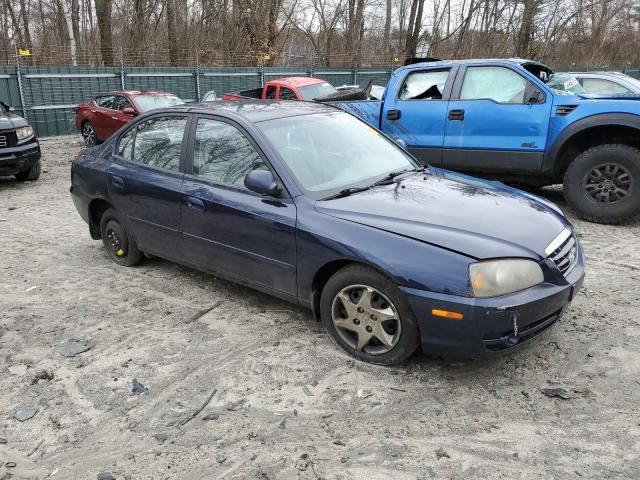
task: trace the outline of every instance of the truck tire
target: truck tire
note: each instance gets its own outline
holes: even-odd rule
[[[618,224],[631,218],[640,211],[640,150],[627,145],[617,144],[607,144],[590,148],[574,159],[564,174],[563,189],[565,197],[570,206],[585,220],[605,224]]]
[[[15,174],[16,179],[19,181],[33,181],[37,180],[40,176],[41,172],[41,163],[39,159],[38,161],[31,166],[28,170]]]

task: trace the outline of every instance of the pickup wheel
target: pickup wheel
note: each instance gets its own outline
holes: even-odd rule
[[[617,224],[628,220],[640,211],[640,150],[626,145],[616,144],[608,144],[590,148],[577,157],[569,166],[564,175],[563,188],[565,196],[569,204],[583,219],[597,223],[610,224]]]
[[[28,170],[15,174],[16,179],[19,181],[32,181],[36,180],[40,177],[41,171],[41,164],[39,160],[31,166]]]
[[[117,211],[110,208],[103,213],[100,224],[103,244],[110,258],[119,265],[124,266],[133,266],[140,262],[143,255],[138,249],[135,241],[128,231],[123,220]]]

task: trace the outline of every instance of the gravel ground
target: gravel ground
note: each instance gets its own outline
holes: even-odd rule
[[[617,228],[574,221],[587,254],[587,276],[584,287],[561,321],[534,344],[509,356],[482,362],[452,363],[419,354],[400,367],[384,368],[356,362],[340,350],[306,310],[207,275],[156,258],[128,270],[111,263],[75,210],[69,196],[69,162],[82,145],[76,136],[42,141],[44,174],[38,182],[19,184],[9,177],[0,180],[0,478],[96,479],[100,473],[110,472],[115,479],[335,479],[640,478],[640,220]],[[62,344],[73,337],[90,349],[71,358],[60,354]],[[32,418],[19,423],[13,415],[21,408],[38,410]],[[541,391],[553,387],[564,388],[569,398],[550,398]],[[550,189],[543,194],[566,209],[560,190]],[[143,385],[140,394],[131,394],[134,377]]]

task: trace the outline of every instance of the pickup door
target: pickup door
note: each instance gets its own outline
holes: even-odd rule
[[[404,78],[392,78],[385,93],[383,110],[380,120],[380,126],[381,130],[395,139],[403,140],[412,154],[421,161],[435,165],[441,164],[449,94],[451,92],[457,67],[449,68],[409,71]]]
[[[485,64],[474,66],[463,66],[459,69],[448,106],[442,163],[444,167],[456,170],[485,172],[518,173],[535,172],[541,169],[547,138],[547,134],[553,97],[548,92],[545,96],[545,87],[525,77],[524,73],[515,68]]]

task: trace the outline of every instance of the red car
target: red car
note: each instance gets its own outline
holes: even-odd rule
[[[181,99],[171,93],[148,91],[120,91],[100,95],[87,102],[75,106],[76,126],[81,132],[87,146],[92,146],[104,141],[122,126],[138,115],[150,110],[184,103]]]

